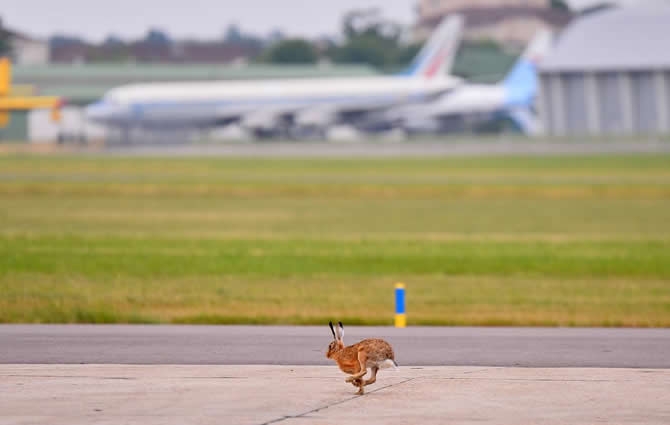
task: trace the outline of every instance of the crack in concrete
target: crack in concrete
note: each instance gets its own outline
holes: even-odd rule
[[[482,372],[488,371],[493,369],[495,368],[487,367],[485,368],[480,368],[473,370],[465,371],[461,373],[465,374],[470,374]]]
[[[319,407],[310,410],[296,415],[286,415],[276,419],[260,424],[261,425],[268,425],[278,423],[289,419],[293,419],[302,418],[306,416],[335,406],[340,405],[353,400],[358,399],[365,396],[356,395],[351,397]],[[415,377],[409,378],[394,384],[390,384],[376,389],[365,393],[367,394],[371,394],[385,389],[403,384],[413,380],[421,378],[422,377]]]
[[[249,379],[248,377],[226,376],[199,376],[201,377],[195,376],[185,376],[181,377],[174,377],[177,379],[193,379],[195,380],[200,379],[204,380],[207,379],[220,380],[218,379],[233,380],[244,380]]]

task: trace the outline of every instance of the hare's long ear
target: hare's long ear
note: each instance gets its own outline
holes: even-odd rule
[[[344,332],[342,322],[338,322],[339,339],[342,340],[343,340],[343,336]]]
[[[336,340],[338,339],[334,328],[332,322],[333,321],[329,322],[329,325],[334,338]]]

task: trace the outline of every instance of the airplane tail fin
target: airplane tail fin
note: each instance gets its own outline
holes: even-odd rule
[[[464,24],[464,19],[462,15],[455,14],[444,18],[414,59],[407,69],[400,73],[401,75],[415,77],[432,78],[436,76],[444,75],[447,71],[451,69],[461,38]]]
[[[534,108],[539,85],[538,66],[550,49],[553,41],[552,32],[543,29],[534,37],[511,70],[500,84],[504,87],[508,116],[524,134],[535,135],[542,132],[541,124]]]
[[[508,86],[533,84],[535,86],[537,77],[537,66],[544,58],[551,47],[552,43],[552,33],[547,30],[540,30],[536,35],[519,58],[511,70],[504,79],[504,84]]]

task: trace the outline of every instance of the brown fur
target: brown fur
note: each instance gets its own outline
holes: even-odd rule
[[[375,338],[363,340],[350,346],[345,346],[342,339],[333,331],[335,340],[330,343],[326,356],[328,358],[334,360],[342,371],[350,375],[346,380],[359,388],[358,394],[362,395],[364,392],[364,386],[372,384],[376,381],[376,376],[380,364],[387,360],[394,360],[394,353],[390,344],[384,340]],[[371,369],[372,375],[370,379],[364,381],[362,378],[367,372],[367,368]]]

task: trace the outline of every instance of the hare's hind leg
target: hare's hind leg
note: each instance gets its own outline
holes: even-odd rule
[[[376,375],[379,369],[378,366],[375,366],[371,368],[371,378],[363,382],[365,386],[372,384],[376,382]]]
[[[367,365],[366,367],[367,357],[365,353],[366,352],[360,351],[358,353],[358,359],[360,366],[360,371],[346,378],[345,382],[353,382],[359,378],[362,378],[367,372]]]

